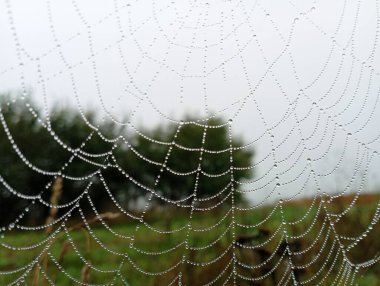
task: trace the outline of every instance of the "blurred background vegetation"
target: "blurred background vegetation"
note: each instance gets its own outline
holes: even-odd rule
[[[109,190],[122,206],[128,209],[139,209],[150,193],[138,184],[152,188],[170,147],[175,142],[166,163],[166,167],[175,172],[184,173],[196,170],[199,164],[200,148],[217,151],[230,148],[230,142],[226,120],[221,118],[214,118],[206,122],[209,126],[204,143],[201,143],[205,127],[195,124],[172,125],[158,124],[151,129],[139,128],[142,132],[127,131],[111,120],[103,122],[97,118],[95,110],[87,110],[82,114],[72,107],[55,105],[47,117],[30,98],[23,102],[19,100],[9,105],[10,97],[2,95],[1,102],[2,129],[0,127],[0,174],[5,182],[24,195],[33,196],[41,193],[42,199],[49,203],[51,191],[43,191],[48,182],[52,180],[52,175],[41,175],[23,161],[17,152],[21,152],[30,163],[40,169],[50,171],[59,171],[73,154],[60,141],[74,150],[81,147],[82,143],[86,141],[83,150],[90,154],[100,154],[112,151],[108,156],[97,158],[78,153],[63,173],[69,176],[78,177],[87,176],[99,170],[107,183]],[[92,199],[99,210],[103,211],[110,208],[109,199],[104,199],[106,191],[100,179],[96,175],[84,180],[76,180],[64,179],[64,190],[60,197],[60,204],[65,204],[77,198],[85,189],[90,179],[92,181],[91,192]],[[154,188],[159,195],[173,201],[183,200],[194,192],[195,176],[189,175],[176,175],[165,170],[166,172],[160,178],[158,186]],[[4,225],[13,220],[27,204],[26,200],[13,195],[1,183],[0,190],[0,224]],[[228,172],[230,168],[230,151],[214,154],[204,153],[201,162],[202,171],[211,174]],[[201,188],[196,192],[199,198],[208,197],[219,192],[229,184],[231,176],[222,176],[214,178],[200,176],[198,184]],[[46,218],[50,208],[37,203],[25,219],[29,225],[40,225]],[[254,153],[252,149],[245,148],[234,151],[234,165],[243,167],[252,165]],[[238,170],[234,172],[235,180],[252,178],[253,174],[252,170]],[[242,147],[243,143],[242,138],[234,138],[232,147]],[[85,121],[99,124],[100,134],[92,129]],[[165,204],[165,201],[156,196],[153,199],[153,206]],[[238,192],[235,198],[238,203],[245,199]],[[192,116],[185,116],[184,121],[193,121]],[[14,141],[13,145],[7,135],[6,128]],[[103,165],[110,164],[106,169],[99,168],[99,164]],[[123,175],[120,168],[131,177]],[[84,209],[89,210],[89,206],[85,204]],[[114,147],[114,137],[118,139]],[[230,200],[225,200],[228,205]]]
[[[346,285],[342,275],[342,257],[326,218],[326,214],[338,214],[350,209],[335,225],[335,231],[343,235],[355,237],[365,233],[378,211],[379,195],[362,194],[359,199],[352,196],[305,199],[286,204],[280,208],[278,204],[261,206],[248,212],[235,212],[236,236],[231,236],[231,199],[221,200],[219,196],[208,200],[229,186],[231,176],[199,177],[197,196],[199,200],[191,222],[193,229],[210,229],[210,231],[194,231],[188,238],[184,232],[169,231],[186,227],[189,222],[189,210],[171,208],[173,201],[186,200],[194,191],[195,175],[184,175],[197,169],[200,162],[202,171],[210,175],[228,172],[231,165],[229,152],[205,152],[199,161],[201,147],[208,150],[225,150],[230,148],[229,131],[224,118],[214,118],[207,121],[208,128],[198,124],[158,124],[151,129],[125,130],[113,121],[101,122],[94,109],[81,113],[69,106],[55,105],[48,116],[30,99],[7,104],[12,100],[7,96],[0,96],[1,103],[0,154],[0,226],[7,226],[27,207],[31,208],[21,220],[21,225],[40,226],[53,222],[65,213],[68,209],[55,209],[37,202],[30,206],[28,201],[12,194],[6,186],[11,186],[16,191],[28,196],[41,194],[41,199],[52,204],[66,204],[74,200],[86,189],[88,182],[92,182],[91,191],[80,202],[82,213],[76,209],[66,224],[67,228],[54,238],[50,251],[39,256],[39,263],[26,279],[32,285],[50,285],[44,274],[49,273],[51,280],[58,285],[77,285],[69,276],[80,277],[81,283],[108,283],[115,278],[114,285],[125,285],[124,281],[113,273],[95,271],[92,266],[100,270],[117,269],[125,259],[109,252],[125,253],[142,268],[157,272],[170,268],[181,260],[184,253],[191,262],[216,261],[201,267],[183,264],[162,276],[140,274],[128,263],[123,264],[122,272],[129,285],[168,285],[182,271],[185,285],[203,285],[218,277],[214,285],[223,285],[231,272],[231,241],[235,240],[238,273],[247,277],[264,277],[257,281],[239,279],[238,285],[277,285],[286,271],[287,262],[278,265],[286,250],[302,254],[303,249],[309,249],[308,255],[293,256],[295,279],[301,282],[315,276],[310,285],[318,280],[321,285]],[[347,254],[351,261],[360,263],[380,255],[380,231],[376,224],[368,236]],[[22,247],[41,243],[50,236],[56,226],[31,232],[13,229],[0,238],[3,243]],[[1,246],[0,251],[0,270],[5,271],[26,265],[40,254],[41,248],[37,247],[22,253]],[[49,171],[58,171],[80,147],[84,152],[76,153],[71,163],[65,167],[64,174],[75,177],[89,177],[82,180],[74,180],[57,177],[46,190],[45,186],[52,180],[52,175],[36,172],[30,164],[20,159],[19,151],[37,168]],[[370,268],[358,272],[358,285],[380,285],[380,268],[377,262]],[[144,205],[150,196],[150,188],[155,190],[159,196],[152,196],[151,206],[138,230],[136,220],[123,216],[111,197],[115,197],[119,207],[139,217]],[[253,166],[254,150],[243,148],[234,150],[233,161],[235,167]],[[238,169],[234,171],[234,180],[250,179],[255,175],[252,169]],[[242,193],[234,192],[238,206],[246,206],[248,203]],[[165,172],[155,187],[155,182],[161,168],[167,168],[178,173]],[[234,136],[233,147],[244,147],[244,139]],[[14,276],[0,276],[1,286],[13,280]],[[102,136],[86,123],[85,119],[95,124],[101,131]],[[192,248],[175,248],[186,239]],[[150,253],[163,251],[164,255],[146,256],[143,252]],[[152,231],[147,225],[168,232],[164,234]],[[59,262],[66,272],[59,271],[54,262]],[[285,240],[280,234],[285,230],[290,236]],[[134,243],[126,237],[131,233],[135,234]],[[195,120],[192,116],[184,116],[184,122]],[[351,245],[352,240],[342,241],[345,246]],[[107,152],[108,156],[90,156]],[[247,265],[262,265],[261,267],[247,268]],[[85,216],[88,224],[84,224],[81,215]],[[220,207],[207,209],[221,202]],[[105,249],[95,238],[110,249]],[[234,285],[232,280],[224,285]],[[284,224],[283,220],[296,223]],[[166,160],[166,166],[159,165]],[[167,203],[160,196],[172,202]],[[174,249],[166,254],[166,249]]]

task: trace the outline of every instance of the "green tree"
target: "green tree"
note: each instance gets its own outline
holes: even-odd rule
[[[195,190],[195,186],[197,181],[196,194],[198,198],[210,198],[221,191],[221,196],[208,200],[212,203],[229,195],[233,186],[236,190],[239,186],[235,182],[242,179],[250,179],[253,175],[252,169],[238,170],[230,167],[247,167],[251,165],[254,154],[253,149],[243,148],[238,148],[243,146],[243,141],[241,137],[232,136],[232,163],[230,149],[230,136],[227,122],[221,118],[212,118],[206,122],[207,128],[200,124],[196,124],[193,117],[187,115],[182,126],[178,129],[178,125],[159,125],[154,128],[146,130],[134,139],[135,150],[130,149],[127,153],[127,158],[125,168],[129,173],[143,184],[149,186],[164,198],[175,201],[182,200],[190,196]],[[243,197],[240,193],[235,193],[236,202],[242,201]],[[160,204],[166,202],[159,197],[155,197],[155,201]],[[160,176],[156,187],[154,184],[158,174]],[[167,156],[166,164],[162,167],[158,164],[164,163]],[[225,203],[230,203],[231,199],[226,198]],[[231,181],[231,172],[232,176],[234,182]],[[197,173],[199,166],[201,171]]]
[[[70,106],[54,106],[47,119],[31,98],[11,102],[11,97],[3,95],[0,99],[0,173],[2,182],[0,184],[0,223],[4,224],[14,220],[18,215],[30,202],[13,194],[6,187],[6,183],[21,194],[30,196],[40,194],[43,200],[49,202],[52,191],[44,186],[53,179],[52,175],[40,173],[30,166],[52,172],[60,171],[65,165],[63,173],[68,176],[77,177],[84,177],[98,171],[102,174],[112,195],[118,200],[119,204],[126,208],[133,206],[137,199],[146,200],[149,194],[154,191],[162,197],[173,201],[185,199],[193,194],[197,183],[196,193],[198,198],[209,198],[221,191],[221,195],[207,201],[212,203],[225,197],[225,203],[230,203],[229,195],[232,187],[239,188],[232,180],[249,179],[253,174],[251,170],[233,170],[232,178],[230,166],[241,167],[250,166],[254,154],[252,150],[237,148],[243,146],[242,138],[233,136],[232,141],[232,162],[230,162],[230,142],[228,126],[222,118],[209,119],[206,130],[202,124],[189,123],[195,119],[187,116],[179,129],[177,125],[158,124],[155,128],[147,129],[141,133],[130,130],[123,131],[117,124],[110,120],[100,124],[95,112],[90,110],[81,115],[77,110]],[[89,195],[99,211],[109,207],[109,193],[97,175],[80,180],[64,179],[60,204],[68,203],[77,198],[91,181],[92,184]],[[24,219],[32,223],[40,224],[44,222],[49,208],[37,202]],[[65,166],[74,153],[64,146],[74,149],[79,148],[89,154],[100,154],[112,151],[109,156],[93,156],[78,152],[72,161]],[[99,124],[100,135],[85,122],[83,115],[90,123]],[[84,197],[81,201],[82,210],[93,212]],[[154,201],[160,205],[165,201],[154,195]],[[242,196],[236,193],[235,198],[237,202],[243,200]],[[109,142],[101,136],[111,139],[120,138]],[[106,168],[102,168],[102,164],[111,164]],[[161,178],[155,186],[157,175]],[[32,164],[24,161],[23,157]],[[65,208],[59,212],[66,212]],[[197,171],[200,166],[201,173]],[[117,145],[113,148],[114,141]],[[160,165],[165,162],[165,166]]]
[[[62,143],[73,149],[80,147],[82,143],[86,142],[83,148],[85,152],[96,154],[103,153],[111,150],[112,144],[104,140],[86,124],[79,112],[69,106],[60,106],[56,105],[50,113],[49,120],[45,119],[43,113],[29,97],[24,101],[19,99],[13,102],[8,95],[0,95],[0,115],[1,119],[0,130],[0,174],[3,181],[0,185],[0,222],[9,222],[14,220],[17,216],[30,202],[14,195],[6,188],[4,182],[10,186],[19,193],[30,196],[41,194],[42,199],[49,202],[51,194],[51,189],[45,190],[45,185],[53,179],[52,175],[40,173],[23,161],[18,151],[36,168],[52,172],[60,171],[74,153],[63,147]],[[100,164],[105,163],[106,157],[92,157],[81,154],[82,158],[77,156],[65,167],[63,174],[74,177],[80,177],[88,175],[101,168],[87,160]],[[91,179],[75,180],[65,179],[63,185],[63,192],[60,202],[62,204],[70,202],[81,194]],[[33,223],[43,223],[49,208],[37,203],[31,206],[32,209],[27,219]],[[104,188],[96,179],[91,189],[91,196],[97,205],[102,206],[104,199]],[[105,136],[112,138],[117,132],[117,126],[108,122],[99,128]],[[95,112],[87,111],[84,115],[90,122],[97,122]],[[111,183],[113,191],[115,184],[122,185],[121,177],[116,177]],[[108,170],[104,173],[115,172],[117,170]],[[61,209],[62,213],[68,209]],[[88,209],[88,205],[83,207]]]

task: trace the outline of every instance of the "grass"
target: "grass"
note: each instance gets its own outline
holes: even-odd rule
[[[337,248],[333,249],[330,259],[325,259],[334,242],[332,230],[327,238],[325,251],[322,247],[330,224],[325,225],[325,231],[320,236],[325,216],[323,207],[318,215],[318,202],[310,209],[311,201],[306,200],[295,204],[288,204],[277,208],[266,222],[255,228],[244,228],[237,225],[256,225],[271,214],[273,207],[265,207],[247,212],[236,211],[235,218],[235,238],[232,233],[232,228],[224,234],[225,230],[231,225],[231,212],[224,216],[230,208],[222,208],[218,211],[206,212],[195,212],[191,222],[193,231],[187,231],[189,212],[172,213],[165,209],[147,213],[146,221],[155,228],[163,230],[174,230],[184,228],[184,230],[164,235],[154,231],[142,224],[136,229],[136,222],[120,219],[106,222],[111,226],[112,232],[96,221],[88,226],[68,227],[68,234],[63,230],[53,239],[49,254],[45,253],[39,257],[40,268],[34,266],[25,278],[27,285],[49,285],[49,281],[44,277],[43,270],[49,275],[49,279],[58,285],[75,285],[86,282],[99,284],[112,282],[115,277],[114,285],[123,285],[122,278],[106,271],[119,268],[123,261],[120,271],[128,285],[167,285],[182,271],[182,281],[188,285],[201,285],[215,279],[221,271],[227,267],[227,271],[216,280],[214,285],[222,285],[232,271],[232,266],[229,262],[233,255],[232,247],[227,250],[233,240],[240,242],[247,248],[264,242],[282,226],[282,218],[290,222],[305,217],[302,222],[294,225],[288,224],[284,228],[289,236],[296,236],[306,232],[306,237],[289,239],[288,244],[293,253],[306,248],[315,241],[315,245],[307,255],[294,256],[293,263],[297,265],[303,265],[309,262],[320,253],[322,257],[305,270],[294,270],[296,277],[301,281],[311,278],[326,261],[325,269],[308,285],[316,285],[331,266],[331,272],[321,284],[330,286],[334,281],[346,286],[345,278],[337,274],[342,261],[341,256],[336,257]],[[359,235],[366,230],[375,213],[379,197],[374,195],[373,199],[355,205],[334,227],[337,232],[346,236]],[[234,252],[239,261],[245,264],[260,264],[277,249],[280,254],[284,251],[286,245],[281,236],[284,232],[281,228],[275,237],[263,246],[255,249],[244,248],[237,246]],[[35,248],[23,250],[0,248],[0,272],[22,267],[34,260],[47,244],[43,244]],[[369,234],[347,254],[351,261],[359,263],[375,257],[380,249],[380,229],[376,224]],[[50,236],[44,231],[15,231],[6,234],[0,241],[5,244],[22,247],[37,244]],[[359,271],[356,281],[359,285],[380,285],[380,267],[378,263],[367,269]],[[278,268],[264,279],[256,283],[237,278],[237,285],[276,285],[285,271],[288,262],[285,258]],[[260,277],[274,267],[281,256],[276,254],[268,263],[256,269],[247,269],[242,266],[236,266],[238,273],[248,277]],[[147,272],[160,272],[171,267],[182,260],[184,254],[187,259],[199,263],[207,262],[203,267],[180,263],[177,267],[163,275],[147,275],[135,270],[131,263]],[[329,212],[340,212],[349,206],[350,198],[346,198],[325,204]],[[0,275],[0,285],[5,285],[19,277],[26,270],[10,275]],[[218,226],[206,232],[197,231],[217,224],[223,216],[227,217]],[[90,266],[96,267],[100,272],[87,266],[75,250],[74,245]],[[58,261],[65,271],[65,274],[55,265],[54,259]],[[186,238],[190,246],[200,248],[197,250],[186,249]],[[160,255],[147,255],[142,252],[164,252]],[[135,235],[133,247],[131,248],[132,239],[121,237]],[[114,253],[127,253],[130,261],[122,256]],[[67,224],[75,225],[79,222],[74,219]],[[225,285],[233,285],[233,278]],[[351,241],[341,241],[347,246]],[[180,246],[169,252],[164,253],[178,245]],[[201,249],[211,243],[212,247]],[[76,278],[77,283],[68,277]],[[336,264],[331,263],[336,258]]]

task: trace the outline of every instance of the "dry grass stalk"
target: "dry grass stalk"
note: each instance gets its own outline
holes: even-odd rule
[[[46,250],[44,250],[40,258],[38,263],[34,266],[34,270],[32,276],[32,280],[31,285],[34,286],[38,286],[45,285],[46,281],[44,279],[44,281],[40,283],[40,273],[42,266],[47,272],[48,264],[48,254]],[[53,238],[53,240],[49,242],[49,244],[47,248],[50,248],[54,240]]]
[[[61,177],[57,177],[53,184],[52,190],[52,194],[50,200],[50,204],[54,206],[54,205],[58,205],[62,192],[62,185],[63,181]],[[58,208],[51,207],[50,210],[48,218],[46,220],[46,224],[47,226],[46,231],[49,235],[53,230],[53,226],[48,224],[53,223],[58,213]]]
[[[61,177],[57,177],[53,184],[52,188],[52,192],[50,200],[50,204],[54,206],[59,204],[60,199],[62,194],[62,189],[63,181]],[[105,220],[112,220],[118,218],[120,215],[120,213],[107,212],[99,215],[87,221],[88,224],[92,224],[98,222],[100,219]],[[46,233],[49,234],[53,232],[53,226],[48,226],[57,218],[58,212],[58,208],[52,207],[49,212],[49,215],[46,220]],[[90,273],[91,269],[88,265],[84,265],[81,271],[81,282],[84,285],[88,285],[90,278]],[[37,286],[42,285],[40,279],[40,269],[36,266],[33,272],[31,280],[31,286]],[[66,254],[70,251],[71,247],[70,243],[66,240],[64,243],[58,260],[59,264],[62,264],[64,260]],[[40,258],[41,265],[47,272],[48,264],[48,259],[46,251]],[[77,229],[78,230],[85,230],[85,223],[83,222],[75,225],[69,228],[69,231]],[[86,241],[87,251],[91,250],[90,249],[90,238],[87,232],[86,234],[87,238]],[[51,241],[50,240],[50,245],[60,237],[58,236]],[[52,280],[56,279],[57,274],[56,272]]]
[[[109,212],[105,212],[105,213],[100,214],[91,219],[87,220],[88,225],[89,224],[92,224],[99,221],[100,219],[105,220],[110,220],[118,218],[120,215],[120,213]],[[83,228],[85,225],[84,221],[71,227],[70,230],[79,229]]]
[[[62,194],[62,189],[63,181],[61,177],[57,177],[53,184],[52,189],[52,193],[50,199],[50,204],[54,206],[59,204],[60,199]],[[46,220],[46,226],[47,224],[46,233],[51,234],[53,231],[53,225],[51,225],[57,217],[58,213],[58,208],[52,207],[49,212],[49,215]],[[87,221],[88,224],[91,224],[95,223],[101,219],[106,220],[110,220],[118,218],[120,215],[120,213],[105,212]],[[84,284],[88,284],[90,277],[90,272],[91,268],[86,264],[81,271],[81,282]],[[62,264],[66,254],[69,252],[71,247],[69,241],[66,240],[63,245],[58,261],[61,265]],[[40,272],[38,267],[35,268],[32,279],[32,285],[35,286],[40,285]],[[73,230],[78,229],[85,230],[85,223],[83,222],[75,225],[69,228],[69,230]],[[48,259],[45,253],[40,259],[45,269],[47,269],[48,265]],[[90,239],[88,233],[86,233],[87,238],[86,240],[87,252],[90,248]],[[58,238],[56,236],[55,240]]]
[[[65,257],[66,253],[68,253],[71,247],[71,245],[69,241],[67,240],[66,239],[63,243],[61,251],[58,259],[58,263],[62,265],[63,262]],[[52,280],[55,281],[58,274],[59,270],[57,267],[56,270],[53,276],[52,275]]]
[[[37,286],[39,285],[40,275],[40,270],[38,266],[36,265],[33,272],[31,285],[33,286]]]
[[[81,272],[81,281],[82,285],[85,285],[89,283],[90,278],[90,274],[91,268],[90,269],[89,265],[85,264],[82,269]],[[91,263],[89,260],[88,263]]]
[[[121,213],[117,213],[108,212],[104,213],[103,213],[98,216],[93,218],[93,219],[87,221],[88,224],[92,224],[98,221],[99,221],[100,218],[106,220],[111,220],[119,217]],[[75,225],[69,228],[69,231],[74,230],[82,230],[85,232],[86,236],[86,248],[89,253],[90,249],[90,237],[87,231],[86,231],[84,222]],[[58,260],[59,264],[62,264],[64,260],[65,256],[70,250],[72,248],[70,242],[67,240],[65,240]],[[90,272],[91,268],[87,265],[86,265],[82,268],[81,273],[81,281],[84,285],[88,284],[90,276]],[[53,279],[54,280],[55,280],[57,275],[57,272]],[[38,273],[34,273],[38,275],[40,274]],[[35,286],[39,285],[41,284],[35,284],[37,285]],[[57,236],[55,240],[58,238]],[[46,260],[47,263],[47,259],[43,259]],[[87,262],[90,263],[90,261]],[[36,275],[33,276],[36,277]]]
[[[51,197],[49,202],[53,205],[57,205],[61,196],[62,190],[62,179],[61,177],[57,177],[54,182],[53,184]],[[53,226],[49,224],[53,223],[58,213],[58,209],[52,207],[49,212],[49,216],[46,220],[45,226],[47,224],[46,233],[50,234],[53,230]],[[36,266],[33,273],[32,278],[32,286],[36,286],[41,285],[40,282],[40,271],[39,267]],[[43,253],[40,259],[39,259],[41,266],[45,268],[46,271],[48,266],[48,261],[47,252]]]
[[[70,247],[70,242],[67,240],[65,240],[63,244],[62,251],[61,249],[60,255],[58,261],[61,265],[63,261],[66,253],[68,252],[71,246]]]

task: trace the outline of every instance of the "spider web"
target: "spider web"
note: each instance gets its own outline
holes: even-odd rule
[[[268,282],[276,272],[278,285],[300,284],[323,285],[352,285],[357,282],[358,274],[378,262],[378,254],[357,263],[349,254],[378,227],[379,209],[377,205],[365,230],[358,233],[340,233],[340,227],[346,215],[353,211],[362,192],[374,187],[369,181],[378,165],[379,129],[376,123],[379,117],[379,74],[376,68],[378,64],[379,2],[375,1],[364,2],[288,1],[281,3],[265,3],[261,1],[137,1],[115,1],[111,3],[59,2],[47,0],[31,3],[39,12],[34,23],[22,22],[30,4],[8,1],[2,4],[2,35],[13,40],[5,43],[3,59],[10,57],[11,65],[2,67],[0,74],[3,86],[21,90],[21,95],[9,103],[22,102],[50,134],[52,142],[56,142],[71,154],[67,162],[53,170],[44,170],[33,164],[18,146],[2,113],[0,120],[10,144],[24,164],[37,174],[52,178],[35,196],[24,195],[23,190],[16,190],[0,175],[0,182],[10,195],[19,197],[30,204],[9,224],[1,228],[1,248],[22,255],[32,253],[30,263],[0,270],[0,274],[9,285],[27,284],[37,268],[46,283],[53,285],[57,271],[75,285],[129,285],[130,277],[151,277],[163,285],[193,285],[183,273],[206,269],[213,278],[201,285],[249,285]],[[166,146],[168,150],[163,162],[156,162],[135,150],[139,160],[158,169],[153,186],[135,180],[120,164],[113,151],[125,145],[135,148],[128,134],[138,134],[153,144]],[[49,120],[50,106],[58,85],[60,92],[58,98],[70,97],[92,131],[79,147],[69,146],[55,132]],[[114,168],[138,189],[148,195],[138,216],[123,206],[113,194],[105,171]],[[99,179],[104,189],[104,197],[137,226],[129,233],[118,232],[102,216],[91,199],[92,184]],[[84,282],[64,266],[53,250],[59,235],[64,235],[80,261],[99,277],[95,284]],[[68,223],[73,214],[79,215],[90,240],[103,250],[102,260],[115,259],[119,266],[113,270],[90,262]],[[52,204],[41,197],[52,188],[57,179],[88,182],[86,189],[77,189],[77,198],[66,204]],[[195,185],[190,196],[177,202],[158,193],[163,176],[191,177]],[[162,224],[154,225],[148,217],[153,201],[159,197],[164,205],[188,216],[183,223],[167,231]],[[39,226],[23,225],[23,219],[36,203],[55,209],[64,210],[64,214],[47,224]],[[149,125],[159,119],[177,127],[172,141],[162,142],[148,136],[139,127],[139,121]],[[171,154],[176,148],[197,154],[199,164],[195,169],[185,172],[171,168]],[[28,245],[18,245],[7,239],[7,233],[15,229],[24,236],[51,227],[55,229],[46,239]],[[210,129],[228,128],[229,146],[219,151],[205,148]],[[223,154],[230,157],[230,168],[211,175],[201,168],[204,156],[212,156],[215,160]],[[181,129],[188,124],[203,130],[198,149],[180,144]],[[226,176],[230,178],[228,185],[211,197],[201,197],[203,179],[214,180]],[[93,216],[113,236],[124,244],[122,252],[102,240],[91,227]],[[253,166],[235,166],[234,153],[252,147],[260,150]],[[264,224],[276,229],[255,244],[248,244],[241,240],[240,234],[259,230]],[[289,218],[286,211],[290,203],[305,196],[311,197],[308,207],[294,219]],[[110,145],[109,152],[88,153],[85,146],[97,135]],[[45,114],[42,118],[27,102],[30,83],[43,105]],[[67,171],[75,159],[91,164],[92,173],[71,175]],[[121,127],[122,132],[113,138],[106,138],[101,125],[110,120]],[[345,194],[353,194],[351,202],[336,213],[330,204]],[[100,120],[97,124],[86,118],[85,104],[96,104]],[[234,172],[255,169],[256,175],[253,180],[235,180]],[[258,263],[250,254],[272,244],[272,252]],[[189,109],[201,112],[197,121],[181,121],[181,114]],[[169,243],[164,247],[147,242],[146,233],[158,236]],[[235,132],[242,132],[249,142],[241,148],[234,145]],[[331,194],[331,184],[343,171],[346,175],[341,179],[344,187]],[[173,256],[174,264],[147,264],[143,261]],[[229,119],[218,127],[207,123],[220,114]],[[249,205],[236,204],[235,196],[242,193],[251,200]],[[250,218],[270,203],[270,211],[258,220]],[[209,225],[198,225],[195,217],[210,215]],[[41,261],[45,256],[56,269],[48,272]],[[38,33],[49,36],[43,44],[35,44]],[[208,236],[208,244],[195,243],[198,236]],[[91,204],[91,216],[82,210],[83,203]],[[308,243],[299,248],[293,248],[299,238]],[[219,215],[214,222],[210,214],[217,210]],[[221,240],[229,241],[220,252]],[[307,228],[298,227],[307,222]]]

